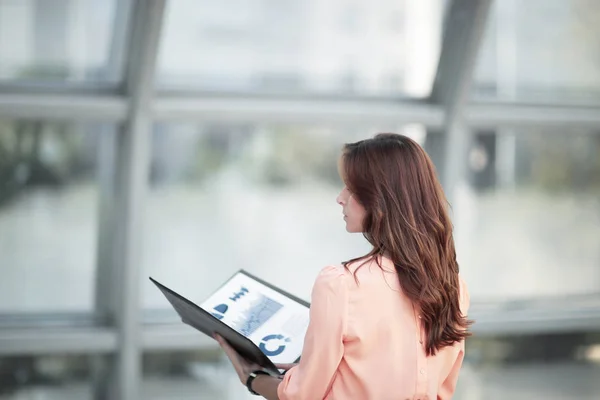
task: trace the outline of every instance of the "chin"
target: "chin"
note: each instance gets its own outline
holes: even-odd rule
[[[347,224],[346,225],[346,231],[349,233],[357,233],[361,232],[361,230]]]

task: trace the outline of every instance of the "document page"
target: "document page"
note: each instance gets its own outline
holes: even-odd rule
[[[300,357],[309,320],[309,308],[268,287],[246,275],[239,272],[228,281],[204,302],[200,306],[218,319],[249,339],[258,346],[265,355],[274,363],[292,363]]]

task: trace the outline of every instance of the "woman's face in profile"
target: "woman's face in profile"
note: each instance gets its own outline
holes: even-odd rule
[[[366,213],[364,207],[357,201],[355,197],[345,185],[344,187],[338,196],[336,200],[342,207],[343,218],[346,224],[346,231],[352,233],[359,233],[363,231],[363,221]]]
[[[345,184],[344,187],[336,199],[337,203],[342,206],[342,210],[343,218],[346,224],[346,230],[350,233],[359,233],[363,232],[363,222],[366,212],[364,208]],[[343,157],[338,158],[338,171],[343,182],[345,182],[343,163]]]

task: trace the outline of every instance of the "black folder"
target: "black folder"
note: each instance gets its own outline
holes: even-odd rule
[[[154,283],[162,292],[181,318],[182,322],[202,332],[213,339],[215,333],[224,338],[236,351],[250,362],[255,363],[271,374],[277,376],[281,374],[272,361],[249,339],[218,319],[209,312],[167,287],[150,277],[150,281]],[[278,288],[258,278],[243,270],[241,270],[236,273],[241,273],[263,285],[302,305],[308,308],[311,307],[309,303]]]

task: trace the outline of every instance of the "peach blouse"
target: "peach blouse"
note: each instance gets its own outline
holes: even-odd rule
[[[313,287],[309,324],[300,363],[287,372],[278,387],[278,397],[283,400],[351,399],[396,400],[449,400],[453,395],[464,355],[464,341],[443,349],[434,356],[426,356],[419,316],[409,299],[402,293],[392,262],[382,257],[383,270],[373,261],[362,266],[357,273],[358,285],[352,275],[355,269],[349,265],[350,272],[341,266],[327,266],[320,272]],[[461,278],[461,310],[465,316],[469,305],[469,294]]]

